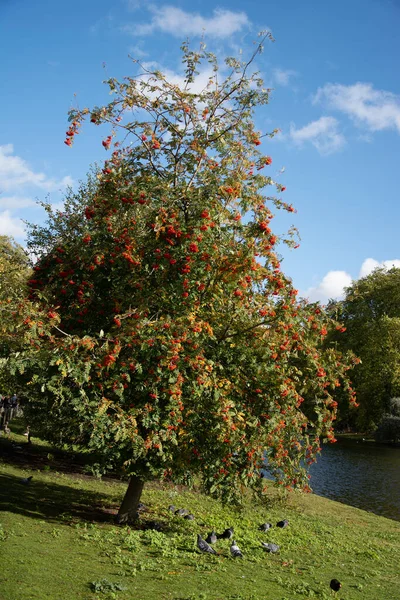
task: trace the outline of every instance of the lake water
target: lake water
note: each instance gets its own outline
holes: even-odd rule
[[[309,472],[311,476],[310,484],[314,493],[383,516],[400,521],[400,447],[394,447],[376,444],[372,442],[365,442],[339,438],[336,444],[323,444],[321,453],[314,464],[310,468]],[[270,478],[267,470],[265,476]]]
[[[396,520],[400,520],[400,448],[353,440],[340,439],[334,444],[324,444],[317,462],[311,466],[310,471],[311,476],[310,485],[316,494],[360,508]]]

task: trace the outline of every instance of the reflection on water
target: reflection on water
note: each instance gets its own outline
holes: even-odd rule
[[[340,439],[337,443],[324,445],[317,462],[311,466],[310,471],[311,478],[310,483],[313,490],[316,494],[400,521],[400,448],[384,446],[366,442]]]

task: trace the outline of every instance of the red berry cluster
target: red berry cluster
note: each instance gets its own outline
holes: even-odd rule
[[[109,136],[103,140],[102,143],[103,147],[107,150],[109,149],[111,144],[112,138],[112,136]]]
[[[67,132],[66,131],[66,136],[67,136],[64,142],[67,146],[72,146],[73,142],[73,137],[80,132],[77,131],[80,124],[76,121],[73,121],[70,126]]]

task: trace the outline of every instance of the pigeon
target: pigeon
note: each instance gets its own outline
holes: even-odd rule
[[[141,502],[140,501],[137,507],[137,511],[139,512],[140,511],[147,511],[147,507]]]
[[[270,523],[263,523],[257,528],[261,531],[265,532],[271,528],[272,528],[272,524]]]
[[[206,553],[216,554],[216,551],[203,539],[202,539],[200,534],[198,534],[197,537],[197,546],[201,552]]]
[[[163,530],[163,525],[160,523],[156,521],[148,521],[145,525],[145,529],[150,530],[152,530],[160,532]]]
[[[207,536],[206,541],[207,543],[212,544],[216,543],[217,539],[217,535],[215,531],[213,531]]]
[[[31,477],[21,479],[21,483],[25,485],[29,485],[31,483],[33,476],[29,476]]]
[[[240,549],[237,545],[235,540],[232,540],[232,544],[231,545],[230,550],[232,557],[236,558],[239,557],[243,557],[243,555]]]
[[[174,512],[176,511],[176,507],[174,505],[170,505],[168,508],[169,511]]]
[[[276,553],[278,552],[280,548],[279,545],[272,543],[268,542],[261,542],[262,545],[266,551],[272,553]]]
[[[222,539],[231,539],[233,536],[234,532],[234,528],[232,526],[231,528],[227,528],[222,534],[217,535],[217,538]]]
[[[193,520],[195,519],[194,515],[190,514],[188,514],[184,516],[184,519],[189,520]]]
[[[180,509],[179,509],[175,511],[175,515],[182,516],[186,515],[189,512],[186,509],[182,508]]]
[[[338,592],[342,586],[342,584],[336,579],[332,579],[330,582],[330,587],[334,592]]]
[[[286,520],[284,520],[277,522],[276,526],[278,527],[283,528],[287,527],[289,523],[289,521],[285,519]]]

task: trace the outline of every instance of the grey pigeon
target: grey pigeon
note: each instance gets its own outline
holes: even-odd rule
[[[180,509],[179,509],[175,511],[175,515],[182,516],[186,515],[189,512],[186,509],[182,508]]]
[[[231,545],[230,550],[232,557],[236,558],[239,557],[243,557],[243,555],[240,549],[237,545],[235,540],[232,540],[232,544]]]
[[[278,552],[280,548],[279,545],[273,543],[261,542],[262,546],[266,549],[267,552],[276,553]]]
[[[217,536],[220,539],[231,539],[233,536],[234,532],[234,528],[232,526],[231,528],[227,528],[223,533]]]
[[[197,546],[201,552],[206,553],[216,554],[216,551],[203,539],[202,539],[200,534],[198,534],[197,537]]]
[[[188,514],[184,516],[184,519],[189,520],[195,520],[195,519],[194,515],[190,514]]]
[[[174,505],[170,505],[168,508],[169,511],[174,512],[175,512],[176,508]]]
[[[140,511],[147,511],[147,507],[141,502],[140,501],[137,507],[137,510]]]
[[[261,531],[263,531],[265,532],[271,528],[272,528],[272,524],[270,523],[263,523],[257,528]]]
[[[25,485],[29,485],[31,483],[33,476],[29,476],[31,477],[21,479],[21,483]]]
[[[276,526],[278,527],[283,528],[287,527],[289,523],[289,521],[285,519],[286,520],[284,520],[277,522]]]
[[[213,531],[207,536],[206,541],[207,543],[212,544],[216,543],[217,539],[217,536],[215,531]]]

